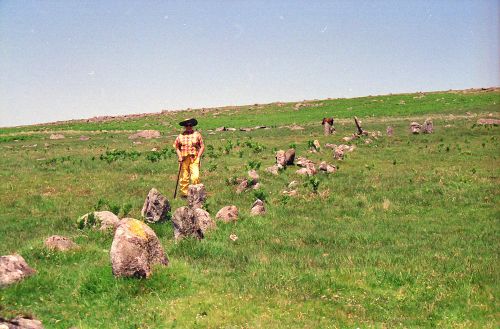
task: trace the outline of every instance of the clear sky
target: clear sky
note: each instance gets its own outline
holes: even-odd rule
[[[499,20],[500,10],[499,0],[487,0],[307,1],[252,1],[140,1],[82,0],[48,1],[0,0],[0,127],[97,116],[161,111],[165,110],[329,98],[408,92],[500,86]]]

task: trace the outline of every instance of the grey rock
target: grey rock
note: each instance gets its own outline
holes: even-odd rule
[[[412,122],[410,125],[410,132],[413,134],[419,134],[421,131],[421,126],[420,124],[416,122]]]
[[[138,220],[131,218],[126,218],[121,220],[119,225],[115,232],[110,252],[113,274],[118,277],[124,277],[147,278],[152,274],[152,268],[154,264],[168,265],[169,261],[158,238],[152,229],[144,223]]]
[[[212,222],[208,213],[204,210],[200,208],[192,209],[186,206],[178,208],[173,214],[172,219],[174,230],[174,236],[175,240],[179,240],[189,236],[194,237],[198,239],[203,239],[205,232],[211,228],[215,227],[215,223]]]
[[[44,328],[41,321],[23,316],[18,316],[14,318],[9,320],[2,318],[0,318],[0,329],[42,329]]]
[[[224,207],[218,211],[215,218],[224,222],[232,222],[237,221],[239,213],[237,207],[233,205],[228,206]]]
[[[202,208],[203,206],[204,201],[205,203],[207,197],[205,187],[203,184],[198,184],[194,185],[189,185],[187,198],[189,207],[194,208],[192,209],[198,208]]]
[[[63,236],[54,235],[46,239],[44,243],[47,248],[58,251],[66,251],[70,250],[75,249],[78,247],[72,240],[68,238]]]
[[[330,165],[324,161],[322,162],[321,162],[319,166],[319,170],[324,171],[328,173],[335,173],[337,169],[336,166]]]
[[[248,175],[250,179],[249,178],[249,183],[250,185],[254,185],[258,183],[260,178],[258,174],[255,170],[250,170],[249,172],[248,170]]]
[[[22,256],[15,254],[13,255],[0,256],[0,287],[12,284],[21,280],[37,272],[29,266],[26,262]]]
[[[394,127],[388,126],[387,125],[386,132],[387,136],[392,137],[394,133],[393,128]]]
[[[422,126],[422,132],[425,134],[429,134],[433,133],[433,123],[431,119],[427,119]]]
[[[287,165],[286,164],[285,151],[281,150],[280,150],[276,152],[276,164],[283,167]]]
[[[288,149],[285,153],[285,165],[293,165],[294,163],[296,153],[295,149]]]
[[[265,211],[265,206],[263,201],[259,199],[257,199],[253,204],[250,213],[252,216],[256,216],[265,214],[266,210]]]
[[[170,204],[166,197],[162,195],[159,191],[154,188],[152,188],[149,192],[146,198],[141,211],[141,214],[147,222],[152,223],[160,222],[168,219],[171,208]]]

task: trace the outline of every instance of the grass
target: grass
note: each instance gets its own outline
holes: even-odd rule
[[[42,320],[46,328],[190,328],[258,328],[417,327],[494,328],[498,325],[499,265],[499,127],[474,126],[478,117],[499,117],[499,93],[443,93],[382,96],[314,102],[323,105],[296,109],[294,104],[258,106],[216,110],[198,116],[208,150],[202,162],[202,181],[207,187],[212,218],[221,207],[233,204],[241,210],[238,223],[221,224],[202,241],[187,239],[175,244],[170,223],[151,225],[160,239],[171,262],[168,268],[157,268],[148,280],[114,279],[108,255],[113,235],[87,229],[77,230],[76,218],[104,204],[138,218],[148,190],[154,186],[171,199],[178,167],[170,149],[177,120],[191,114],[187,112],[100,124],[80,123],[38,127],[1,128],[0,144],[4,156],[0,165],[0,254],[20,253],[38,274],[0,291],[0,316],[9,317],[25,312]],[[274,177],[263,170],[274,163],[274,152],[294,144],[298,155],[337,165],[340,169],[333,175],[319,174],[314,181],[296,175],[294,166]],[[334,160],[330,150],[323,147],[319,153],[309,153],[308,141],[316,139],[324,143],[341,143],[341,138],[356,131],[351,116],[358,115],[366,130],[385,132],[386,125],[394,126],[395,137],[384,136],[368,144],[356,140],[357,148],[342,161]],[[256,168],[261,176],[262,192],[235,193],[234,178],[246,176],[247,169]],[[53,234],[70,236],[81,249],[61,254],[44,249],[43,240]],[[127,130],[160,128],[166,133],[162,138],[137,145],[127,139]],[[421,121],[432,116],[436,133],[429,135],[409,135],[409,121]],[[249,127],[259,125],[277,127],[266,131],[209,133],[205,131],[219,126]],[[256,195],[265,195],[267,212],[262,218],[248,215]],[[332,115],[337,119],[337,135],[322,137],[321,118]],[[298,196],[282,196],[282,192],[292,180],[298,181]],[[51,141],[47,137],[51,131],[66,130],[67,139]],[[294,123],[306,127],[301,132],[278,127]],[[77,140],[82,131],[92,131],[90,141]],[[182,199],[171,200],[173,210],[183,205]],[[229,239],[230,233],[239,236],[234,242]]]

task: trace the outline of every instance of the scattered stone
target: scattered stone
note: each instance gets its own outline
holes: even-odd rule
[[[42,329],[44,328],[41,321],[39,320],[28,317],[22,316],[18,316],[14,318],[9,320],[0,317],[0,329]]]
[[[81,141],[86,141],[90,140],[90,137],[86,136],[80,136],[79,139]]]
[[[293,124],[295,125],[289,126],[289,129],[293,131],[300,130],[304,130],[304,128],[298,125],[297,125]]]
[[[133,139],[142,138],[147,139],[160,138],[161,136],[160,132],[156,130],[143,130],[129,136],[128,139]]]
[[[406,104],[404,100],[400,100],[399,103],[399,105],[405,105]]]
[[[318,140],[314,140],[313,143],[314,148],[316,151],[320,151],[320,144]]]
[[[193,210],[193,214],[195,218],[195,222],[197,226],[201,231],[203,235],[204,236],[208,230],[213,229],[216,227],[216,223],[211,218],[209,213],[205,210],[201,208],[194,208]]]
[[[410,132],[413,134],[419,134],[421,131],[421,126],[420,124],[416,122],[412,122],[410,125]]]
[[[207,231],[212,228],[215,228],[216,224],[210,217],[209,213],[204,210],[200,208],[192,209],[188,207],[182,207],[177,209],[174,213],[172,217],[172,221],[174,228],[174,236],[175,240],[179,240],[190,236],[194,237],[198,239],[202,239]]]
[[[236,190],[236,193],[239,194],[243,192],[248,188],[249,184],[250,183],[246,180],[243,180],[238,186]]]
[[[252,169],[253,170],[248,171],[248,175],[250,179],[248,181],[250,185],[254,185],[258,183],[260,178],[257,172],[256,171]]]
[[[189,207],[194,208],[192,209],[198,208],[202,208],[203,206],[204,201],[205,203],[207,197],[205,187],[203,184],[198,184],[194,185],[189,185],[187,198]]]
[[[78,220],[78,227],[80,228],[89,227],[93,228],[99,226],[99,230],[103,230],[102,231],[110,229],[115,229],[118,227],[120,220],[115,214],[109,211],[98,211],[94,212],[88,213],[82,216]]]
[[[161,194],[156,188],[152,188],[148,193],[142,208],[141,214],[146,221],[150,223],[155,223],[163,221],[168,219],[171,209],[169,202],[166,197]]]
[[[235,131],[238,129],[234,128],[226,128],[226,131]]]
[[[298,186],[298,182],[297,181],[293,181],[289,183],[288,186],[289,189],[293,189]]]
[[[433,123],[431,119],[426,119],[424,123],[421,128],[423,133],[425,134],[429,134],[433,133]]]
[[[249,132],[253,130],[250,128],[241,128],[239,129],[240,131]]]
[[[22,256],[16,254],[12,255],[0,256],[0,287],[9,285],[14,283],[20,281],[26,277],[33,275],[36,271],[30,267],[26,262]]]
[[[387,136],[392,137],[394,132],[393,129],[393,127],[389,126],[387,126],[386,131]]]
[[[218,132],[226,131],[226,127],[223,126],[223,127],[216,128],[215,131]]]
[[[255,190],[256,190],[260,189],[261,185],[259,182],[257,183],[254,185],[253,185],[252,189]]]
[[[232,234],[229,236],[230,240],[234,241],[238,240],[238,237],[234,234]]]
[[[224,207],[218,211],[215,218],[223,221],[224,222],[232,222],[237,221],[239,213],[238,214],[238,209],[236,206],[233,205]]]
[[[371,144],[372,142],[372,140],[371,139],[367,139],[363,142],[366,144]]]
[[[117,277],[124,277],[147,278],[152,274],[152,266],[156,264],[168,265],[169,261],[163,250],[162,246],[154,231],[146,224],[138,220],[131,218],[126,218],[121,220],[114,236],[110,252],[113,274]]]
[[[136,145],[140,145],[143,143],[139,141],[134,141],[133,144]]]
[[[333,155],[334,159],[339,160],[343,160],[344,158],[344,149],[341,147],[335,147]]]
[[[500,120],[498,119],[490,119],[480,118],[482,119],[478,119],[477,124],[480,125],[500,125]]]
[[[315,168],[314,164],[309,164],[309,165],[296,171],[297,174],[302,175],[306,175],[311,176],[316,174],[317,172],[316,168]]]
[[[70,239],[66,237],[55,235],[53,235],[45,240],[44,245],[50,249],[57,251],[66,251],[77,248],[77,245]]]
[[[285,151],[281,150],[280,150],[276,152],[276,163],[277,165],[282,167],[286,166],[286,164]]]
[[[51,140],[56,140],[63,139],[66,137],[62,134],[51,134],[49,138]]]
[[[323,146],[326,148],[332,149],[332,150],[336,148],[336,144],[327,143]]]
[[[266,211],[265,208],[263,200],[257,199],[253,204],[250,212],[252,216],[255,216],[265,214]]]
[[[328,164],[324,161],[322,162],[321,162],[319,166],[319,170],[324,171],[328,173],[335,173],[337,170],[336,166],[335,166]]]
[[[297,165],[301,167],[308,167],[306,166],[310,165],[314,163],[310,160],[306,158],[302,157],[298,157],[297,161]]]
[[[273,166],[266,168],[266,172],[267,172],[273,175],[279,175],[279,173],[280,167],[277,165],[273,165]]]
[[[283,195],[294,196],[295,196],[299,193],[295,190],[292,190],[288,191],[286,190],[282,192]]]

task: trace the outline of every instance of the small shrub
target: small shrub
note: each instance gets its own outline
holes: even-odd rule
[[[254,197],[263,201],[266,201],[268,197],[268,196],[265,190],[261,189],[257,190],[254,190],[253,193]]]
[[[132,204],[128,203],[126,203],[122,205],[122,211],[123,217],[124,217],[128,216],[133,207]]]
[[[215,171],[216,170],[218,166],[217,163],[209,163],[207,166],[208,171],[211,172]]]
[[[247,170],[253,170],[251,169],[258,170],[260,167],[262,162],[254,160],[251,160],[247,162]]]

